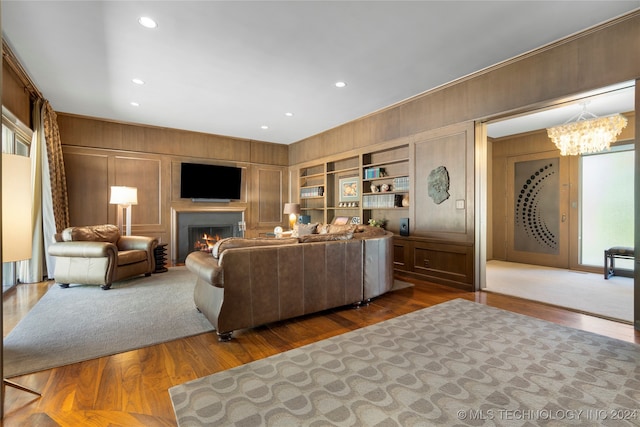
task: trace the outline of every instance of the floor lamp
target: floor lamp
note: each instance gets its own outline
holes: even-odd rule
[[[32,231],[31,168],[31,161],[29,157],[3,153],[2,160],[2,262],[15,262],[32,258],[32,243],[33,235]],[[11,381],[3,378],[3,384],[40,396],[42,394]],[[0,364],[4,359],[0,357]]]
[[[115,186],[111,186],[111,193],[110,204],[117,204],[118,206],[117,210],[118,214],[117,219],[121,234],[129,236],[131,235],[131,205],[138,205],[137,196],[137,187]],[[126,211],[126,221],[123,226],[123,210]]]

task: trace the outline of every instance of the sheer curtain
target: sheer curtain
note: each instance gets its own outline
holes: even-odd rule
[[[35,103],[33,115],[34,127],[34,132],[31,149],[33,204],[32,222],[33,230],[33,250],[31,259],[20,263],[18,275],[19,280],[25,283],[42,281],[43,277],[53,278],[54,258],[48,255],[47,250],[54,234],[69,226],[68,198],[61,141],[57,124],[57,117],[48,101],[39,99]]]

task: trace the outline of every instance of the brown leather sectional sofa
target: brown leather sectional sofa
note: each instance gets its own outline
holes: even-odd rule
[[[186,267],[196,275],[194,298],[196,306],[213,325],[221,341],[229,340],[234,330],[248,328],[333,308],[365,302],[390,290],[393,285],[392,233],[366,226],[359,226],[356,233],[333,233],[286,239],[226,239],[218,243],[212,253],[202,252],[191,252],[185,260]]]

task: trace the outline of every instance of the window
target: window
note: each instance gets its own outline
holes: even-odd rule
[[[3,106],[2,111],[2,152],[16,155],[29,156],[30,143],[32,135],[32,130],[27,127],[18,120],[7,110]],[[3,263],[2,278],[3,292],[10,288],[17,283],[17,271],[15,262]]]
[[[582,156],[580,165],[581,181],[580,201],[581,205],[580,239],[580,263],[585,265],[602,267],[604,262],[604,250],[614,246],[634,247],[634,154],[633,143],[612,148],[611,151],[590,155]],[[622,268],[633,269],[633,260],[616,260],[616,265]]]

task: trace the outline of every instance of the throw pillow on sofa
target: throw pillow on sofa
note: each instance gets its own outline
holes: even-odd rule
[[[318,227],[318,223],[308,224],[300,224],[298,223],[294,225],[292,236],[293,237],[299,237],[307,235],[316,233],[317,227]]]

